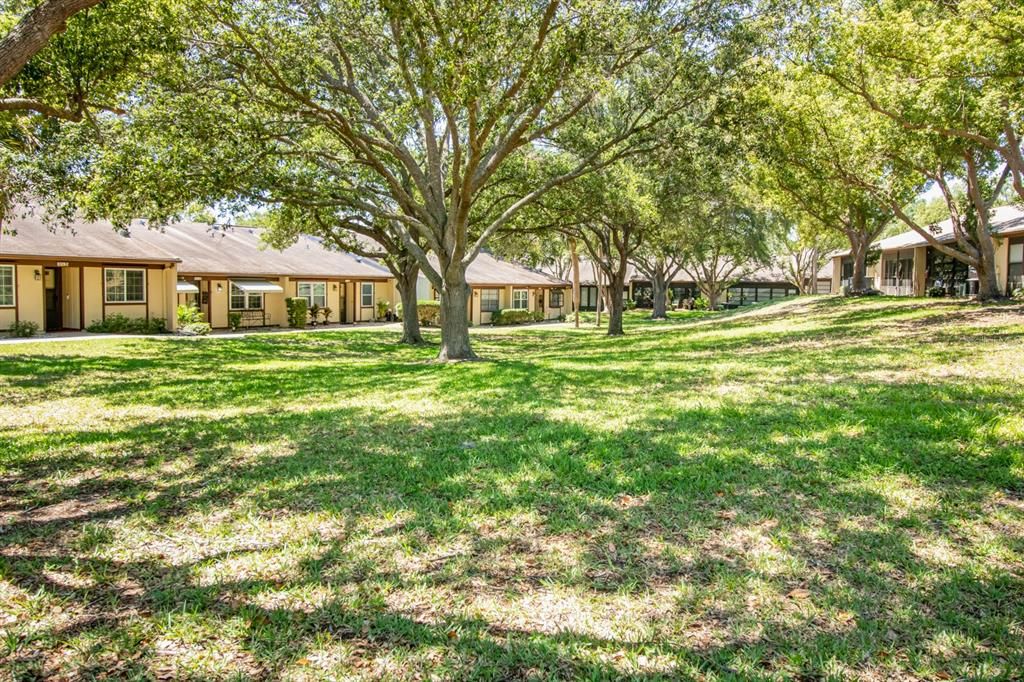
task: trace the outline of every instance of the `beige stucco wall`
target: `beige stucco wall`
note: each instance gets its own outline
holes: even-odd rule
[[[836,293],[842,293],[842,286],[841,282],[842,274],[842,256],[836,256],[832,258],[833,266],[833,272],[831,290]]]
[[[209,317],[211,326],[215,328],[227,328],[228,324],[229,286],[227,279],[210,279],[209,304]],[[218,292],[218,284],[220,289]]]
[[[85,313],[84,318],[87,326],[93,322],[102,320],[104,315],[103,296],[103,282],[102,267],[85,267],[83,276]]]
[[[544,319],[557,319],[561,314],[565,314],[571,305],[569,288],[564,288],[562,307],[551,307],[549,303],[551,290],[538,287],[517,287],[513,286],[495,287],[474,287],[470,311],[473,324],[490,324],[492,320],[492,313],[481,311],[482,291],[487,290],[497,289],[499,302],[498,306],[501,311],[512,307],[513,290],[527,289],[528,293],[528,310],[532,311],[541,310],[539,298],[543,297],[543,305]]]
[[[387,301],[393,311],[398,301],[396,288],[392,279],[385,281],[374,281],[373,307],[369,308],[361,306],[361,291],[363,281],[353,282],[354,288],[353,303],[356,322],[367,322],[376,320],[376,302],[382,300]]]
[[[42,271],[42,266],[33,264],[17,264],[17,285],[16,294],[19,320],[36,322],[41,332],[45,327],[44,285],[41,275],[38,281],[33,273]]]

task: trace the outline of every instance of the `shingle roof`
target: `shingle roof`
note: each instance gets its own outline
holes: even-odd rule
[[[316,237],[301,235],[296,243],[281,251],[265,245],[261,238],[262,230],[257,227],[213,225],[198,223],[177,223],[158,229],[149,229],[144,225],[133,226],[133,232],[139,240],[174,253],[181,258],[179,272],[195,274],[270,275],[317,277],[390,278],[391,274],[385,266],[373,260],[328,248]]]
[[[990,220],[990,229],[992,233],[1000,236],[1005,235],[1024,233],[1024,211],[1017,207],[1009,205],[993,208]],[[888,251],[926,246],[929,242],[916,231],[911,230],[876,242],[872,246],[883,251]],[[933,233],[940,242],[946,242],[953,241],[952,220],[948,219],[936,224]],[[849,248],[830,255],[837,256],[844,256],[849,255]]]
[[[9,221],[5,228],[14,234],[0,234],[0,256],[37,256],[56,259],[155,262],[173,262],[178,260],[177,256],[162,247],[142,242],[129,232],[116,230],[112,224],[107,222],[77,222],[67,227],[56,227],[46,224],[37,216],[31,215]]]
[[[469,286],[503,286],[512,285],[546,287],[560,287],[569,286],[569,283],[551,275],[508,261],[500,259],[485,251],[481,251],[466,270],[466,278]],[[435,256],[430,256],[431,262],[436,263]]]
[[[109,222],[76,222],[68,229],[51,230],[37,218],[11,220],[9,227],[17,234],[0,236],[0,255],[35,256],[74,260],[177,262],[180,273],[280,276],[390,278],[390,274],[386,267],[373,260],[326,248],[319,239],[308,236],[301,236],[296,243],[282,251],[267,247],[261,241],[259,228],[235,226],[214,226],[202,223],[177,223],[160,228],[152,228],[143,221],[134,221],[124,230],[118,230]]]

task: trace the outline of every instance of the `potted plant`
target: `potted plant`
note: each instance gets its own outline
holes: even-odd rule
[[[388,302],[383,300],[379,300],[376,307],[377,311],[377,317],[378,321],[383,321],[386,319],[389,307]]]
[[[235,311],[237,312],[230,312],[228,315],[228,322],[229,328],[233,331],[238,331],[241,325],[242,317],[242,313]]]
[[[309,306],[308,312],[312,326],[317,326],[317,321],[320,314],[321,309],[318,305],[314,303],[310,308]]]
[[[326,307],[320,308],[320,313],[323,318],[324,325],[328,325],[330,317],[333,311],[330,307]]]

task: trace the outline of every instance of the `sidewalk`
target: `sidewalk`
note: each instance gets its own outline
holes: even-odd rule
[[[299,329],[272,327],[235,332],[230,330],[215,330],[205,336],[189,336],[172,333],[144,335],[138,334],[124,334],[92,333],[80,331],[69,331],[51,332],[27,338],[7,337],[0,337],[0,346],[17,343],[37,343],[78,341],[112,339],[165,339],[242,338],[255,335],[307,333],[372,328],[392,328],[400,330],[401,322],[361,322],[359,323],[335,324],[328,326],[310,327]]]

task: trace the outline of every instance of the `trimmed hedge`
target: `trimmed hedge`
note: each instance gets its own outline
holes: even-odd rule
[[[440,319],[440,304],[438,300],[427,299],[427,300],[417,300],[417,310],[421,325],[428,326],[438,326]],[[404,319],[403,314],[403,307],[400,301],[395,308],[396,318],[400,321]]]
[[[427,326],[438,326],[440,323],[440,302],[436,300],[417,300],[417,307],[418,315],[421,324]]]
[[[509,325],[520,324],[543,321],[544,316],[542,311],[531,311],[519,309],[504,309],[492,313],[491,319],[491,323],[495,325]]]
[[[289,327],[294,328],[302,328],[306,327],[308,316],[308,302],[306,298],[294,297],[285,298]]]
[[[130,318],[121,314],[113,314],[108,316],[103,320],[95,320],[86,327],[86,331],[93,333],[158,334],[166,332],[166,323],[164,319],[160,318],[147,319],[143,318]]]

